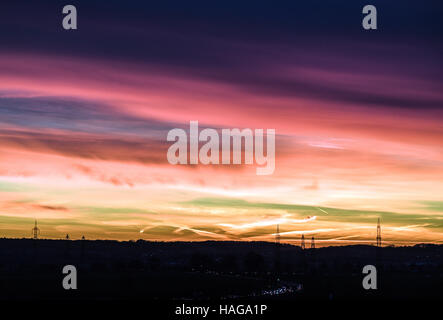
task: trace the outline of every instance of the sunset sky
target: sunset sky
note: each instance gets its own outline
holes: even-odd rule
[[[279,223],[282,241],[298,244],[302,233],[309,239],[314,236],[318,245],[374,243],[377,219],[381,218],[384,244],[443,243],[443,44],[442,5],[434,0],[426,8],[417,1],[402,1],[402,10],[384,1],[371,1],[379,11],[379,30],[365,31],[361,26],[363,1],[317,1],[284,1],[278,6],[267,1],[203,2],[166,1],[155,5],[145,1],[71,1],[78,9],[78,30],[64,31],[61,24],[64,1],[42,1],[39,5],[22,1],[5,1],[0,11],[0,237],[29,237],[36,218],[43,238],[63,238],[68,233],[73,238],[133,240],[273,240]],[[276,163],[273,175],[257,176],[255,165],[170,165],[166,157],[170,142],[166,141],[168,131],[174,128],[189,130],[190,120],[197,120],[202,128],[231,128],[276,129]]]

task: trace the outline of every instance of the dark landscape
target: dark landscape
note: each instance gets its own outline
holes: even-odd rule
[[[83,300],[126,300],[130,299],[188,301],[251,300],[261,301],[288,300],[352,300],[441,299],[443,290],[443,245],[419,245],[408,247],[343,246],[301,250],[299,246],[266,242],[166,242],[130,241],[126,242],[93,240],[0,239],[0,300],[53,300],[60,301]],[[362,286],[362,268],[368,264],[377,266],[378,290],[364,290]],[[64,276],[62,270],[65,265],[74,265],[78,270],[78,290],[63,290],[62,283]]]

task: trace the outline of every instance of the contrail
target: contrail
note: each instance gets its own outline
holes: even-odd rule
[[[265,220],[248,223],[237,225],[225,223],[220,223],[217,225],[230,228],[235,229],[243,229],[259,227],[263,227],[270,226],[278,224],[284,224],[305,223],[316,219],[318,217],[314,216],[309,216],[303,219],[292,219],[282,218],[270,220]]]
[[[316,207],[317,209],[327,214],[329,213],[324,210],[318,207]]]

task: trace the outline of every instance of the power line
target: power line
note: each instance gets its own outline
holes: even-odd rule
[[[305,247],[305,239],[303,234],[302,233],[301,242],[301,249],[303,249],[304,251]]]
[[[33,239],[38,239],[39,233],[40,235],[40,230],[37,226],[37,220],[35,220],[35,225],[33,229],[32,230],[33,235]]]
[[[381,233],[380,218],[378,218],[377,226],[377,230],[376,245],[377,247],[381,247],[382,243]]]
[[[277,224],[277,230],[275,236],[275,242],[278,246],[280,243],[281,238],[279,228],[279,224]]]

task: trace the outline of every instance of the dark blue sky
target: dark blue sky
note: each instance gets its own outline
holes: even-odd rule
[[[345,95],[348,101],[364,101],[374,105],[388,98],[374,96],[370,97],[322,88],[319,84],[313,89],[301,79],[298,83],[281,79],[267,79],[256,75],[255,71],[272,59],[280,59],[286,63],[364,73],[382,68],[388,72],[441,81],[443,25],[443,6],[441,1],[348,1],[340,0],[286,1],[117,1],[33,1],[2,1],[0,9],[0,52],[7,53],[45,54],[49,55],[137,63],[141,66],[157,67],[162,69],[208,79],[247,86],[256,91],[268,90],[275,94],[315,95],[328,99],[335,99]],[[375,5],[378,11],[378,31],[365,31],[361,26],[363,6],[369,3]],[[76,5],[78,12],[78,30],[68,32],[62,28],[62,7],[67,4]],[[386,102],[393,106],[414,107],[418,103],[405,99],[392,99]],[[420,107],[439,108],[439,101],[420,102]]]
[[[218,45],[215,49],[209,40],[215,37],[230,42],[235,40],[258,44],[273,44],[284,47],[303,44],[339,41],[352,45],[352,41],[400,41],[411,44],[435,46],[436,50],[441,50],[443,11],[441,1],[357,1],[335,0],[290,1],[177,1],[43,1],[33,2],[17,0],[1,2],[0,10],[0,35],[2,50],[25,50],[113,57],[121,59],[142,59],[164,60],[170,63],[188,64],[205,62],[205,50],[225,50]],[[77,31],[67,33],[61,28],[62,8],[66,3],[77,6],[79,17]],[[364,31],[361,26],[362,15],[361,10],[365,4],[374,4],[378,10],[378,30],[374,32]]]

